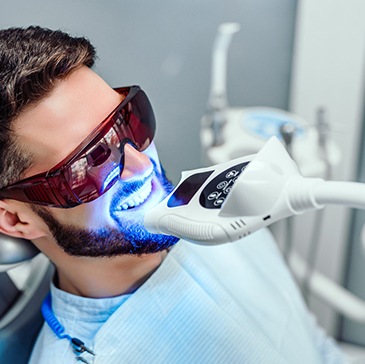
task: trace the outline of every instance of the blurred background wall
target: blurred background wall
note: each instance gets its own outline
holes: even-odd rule
[[[152,100],[158,122],[157,143],[161,158],[170,178],[178,182],[181,170],[199,167],[200,146],[199,135],[200,119],[206,109],[210,80],[211,53],[217,28],[220,23],[227,21],[236,21],[242,24],[241,31],[237,34],[230,50],[229,61],[228,87],[229,99],[232,105],[266,105],[287,108],[288,102],[295,19],[296,0],[229,0],[224,2],[216,0],[155,1],[143,0],[135,1],[109,0],[105,1],[91,0],[66,0],[60,1],[34,0],[0,0],[0,27],[21,26],[36,24],[88,37],[97,48],[99,59],[96,69],[112,86],[135,84],[141,85]]]

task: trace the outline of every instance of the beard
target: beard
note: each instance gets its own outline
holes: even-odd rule
[[[138,255],[154,253],[165,250],[175,244],[179,239],[175,237],[161,234],[152,234],[147,231],[143,224],[143,218],[139,219],[128,220],[126,211],[126,219],[119,219],[114,211],[113,206],[124,197],[138,190],[145,183],[142,181],[123,184],[111,203],[111,216],[117,225],[117,228],[100,228],[95,230],[82,228],[60,223],[47,208],[36,205],[32,205],[32,209],[42,218],[49,228],[58,245],[69,255],[73,256],[94,257],[112,257],[122,255]],[[167,179],[164,170],[160,173],[154,164],[154,172],[167,196],[174,188],[173,184]]]

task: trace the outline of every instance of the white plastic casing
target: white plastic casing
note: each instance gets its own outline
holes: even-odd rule
[[[239,158],[210,167],[183,172],[182,177],[178,185],[170,195],[158,205],[146,214],[145,225],[150,232],[173,235],[198,244],[213,245],[236,241],[265,226],[292,215],[301,213],[314,206],[293,207],[287,194],[287,187],[293,185],[304,180],[294,162],[276,137],[272,137],[257,154]],[[183,205],[172,202],[182,189],[189,196]],[[208,208],[203,206],[202,200],[211,205],[210,199],[218,202],[219,208]],[[204,177],[201,185],[189,185],[188,181],[198,179],[198,175]],[[237,165],[247,164],[238,171]],[[224,176],[224,181],[216,180],[220,176]],[[209,194],[210,186],[216,189]],[[314,183],[317,179],[310,179],[310,183]],[[316,204],[315,208],[322,207]],[[218,196],[215,200],[211,197]]]

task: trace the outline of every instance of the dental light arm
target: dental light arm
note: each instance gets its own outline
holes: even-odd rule
[[[240,29],[240,25],[237,23],[224,23],[219,26],[217,35],[214,43],[212,64],[211,77],[211,86],[208,104],[208,110],[206,115],[205,122],[208,125],[212,132],[212,136],[211,145],[214,146],[222,145],[224,143],[222,131],[223,128],[226,123],[226,113],[225,111],[228,106],[226,85],[227,63],[227,56],[229,45],[234,34]]]
[[[296,165],[277,138],[272,137],[257,154],[237,159],[211,167],[183,172],[181,181],[175,189],[169,196],[146,215],[145,224],[148,230],[154,233],[173,235],[198,244],[213,245],[236,241],[259,229],[269,225],[279,220],[311,210],[320,209],[328,204],[339,204],[356,208],[365,209],[365,184],[346,182],[331,182],[316,178],[304,178],[300,173]]]
[[[238,23],[224,23],[219,26],[217,35],[214,43],[211,76],[211,89],[209,99],[209,106],[214,109],[220,109],[227,106],[226,76],[227,68],[227,55],[229,46],[233,35],[240,30],[240,26]]]

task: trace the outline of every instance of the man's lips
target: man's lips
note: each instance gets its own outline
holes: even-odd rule
[[[142,204],[147,200],[150,195],[152,191],[152,178],[149,178],[143,185],[140,189],[135,192],[122,201],[115,211],[123,211],[132,208],[136,207]]]

